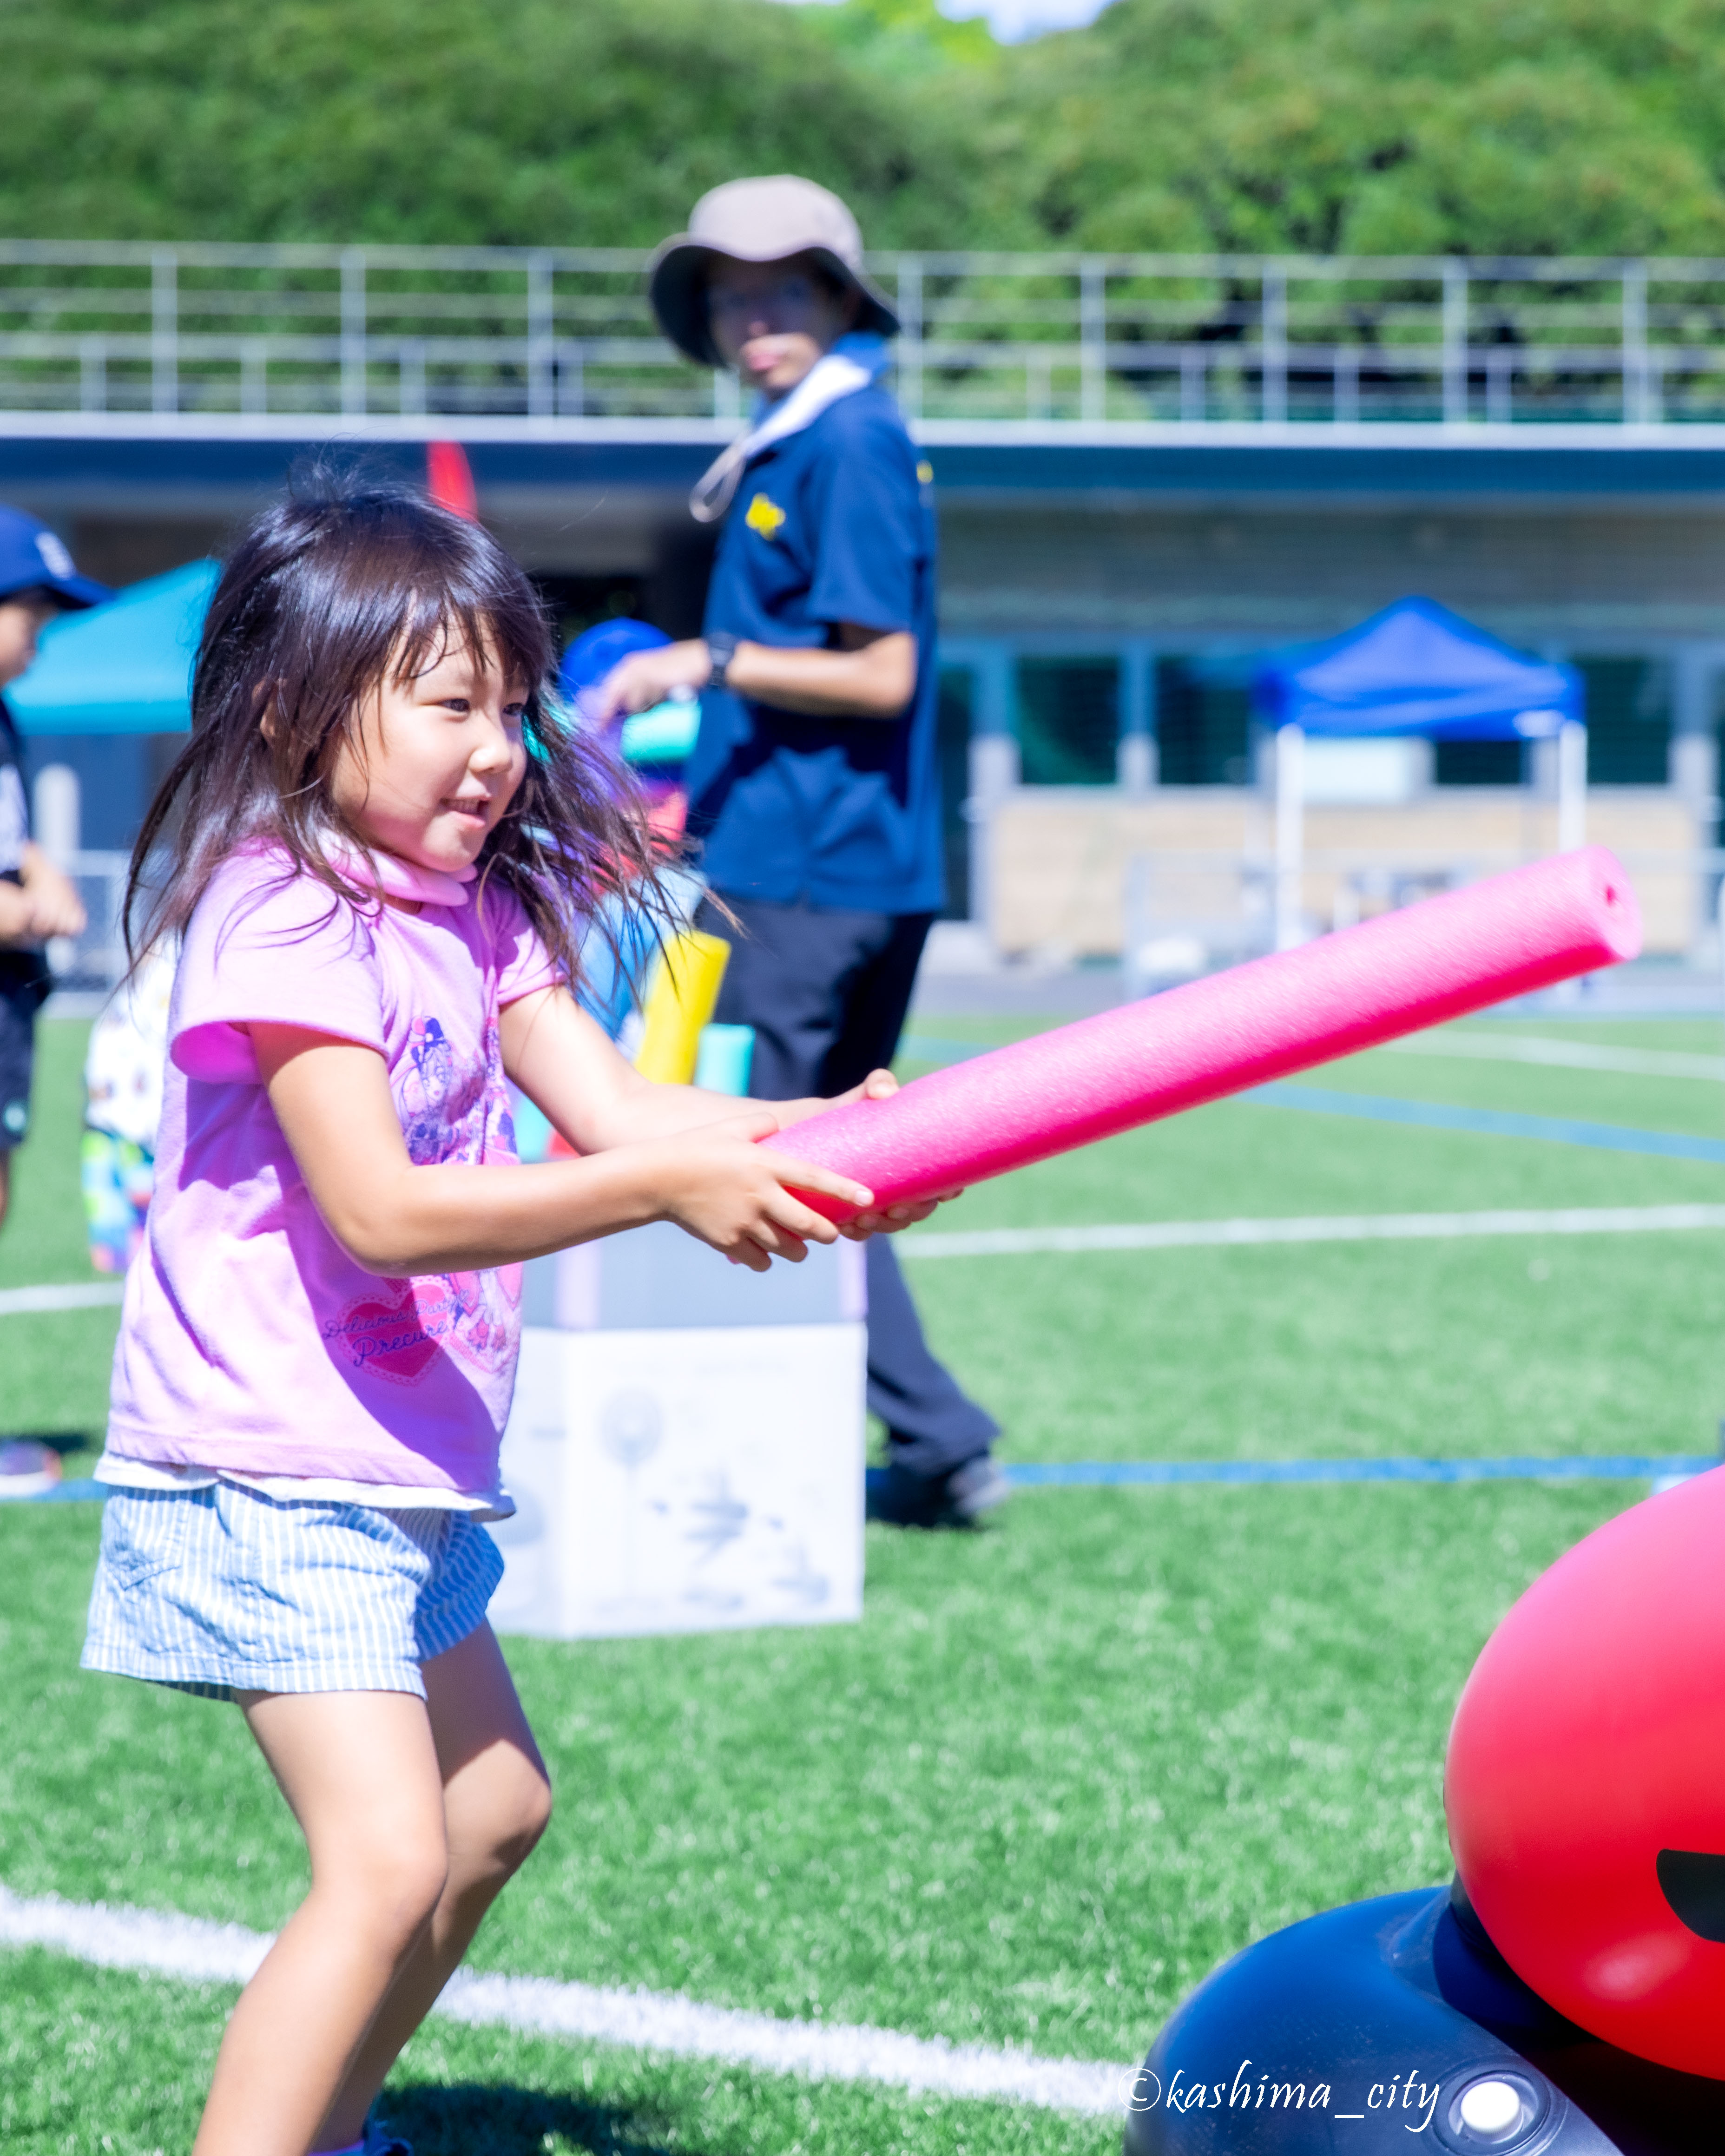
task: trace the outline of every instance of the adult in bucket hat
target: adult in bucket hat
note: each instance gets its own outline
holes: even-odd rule
[[[649,267],[649,295],[656,319],[666,336],[696,362],[713,367],[734,363],[715,346],[709,316],[708,278],[716,259],[748,263],[778,263],[802,254],[858,298],[853,328],[889,338],[899,333],[900,321],[891,303],[865,272],[860,230],[847,206],[829,191],[799,177],[782,175],[730,182],[709,192],[695,205],[688,230],[668,239],[655,250]]]
[[[33,1067],[34,1017],[51,984],[44,946],[54,937],[79,934],[86,922],[76,888],[32,839],[21,742],[9,710],[0,698],[0,1224],[3,1224],[9,1195],[10,1157],[28,1132]],[[20,511],[0,505],[0,690],[23,673],[34,658],[38,636],[47,622],[62,610],[87,608],[110,596],[107,588],[79,574],[65,545],[47,525]]]
[[[756,398],[751,424],[695,487],[690,508],[700,521],[722,521],[702,636],[622,659],[601,689],[599,716],[646,709],[680,688],[701,694],[701,728],[685,772],[690,819],[711,888],[745,931],[739,937],[712,907],[696,921],[734,941],[716,1018],[755,1029],[750,1091],[765,1101],[834,1095],[893,1060],[926,937],[945,899],[938,776],[932,477],[880,381],[898,318],[865,271],[857,223],[839,198],[806,179],[776,175],[717,187],[652,259],[649,292],[661,329],[693,361],[733,367]],[[999,1427],[930,1353],[887,1236],[868,1242],[870,1404],[888,1428],[890,1466],[873,1509],[905,1525],[969,1525],[999,1502],[1007,1487],[989,1455]]]

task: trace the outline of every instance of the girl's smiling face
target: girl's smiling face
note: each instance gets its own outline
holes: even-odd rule
[[[526,773],[526,752],[522,730],[528,695],[525,683],[506,676],[491,656],[461,644],[448,644],[425,670],[403,680],[392,672],[370,696],[337,752],[331,783],[334,801],[356,829],[377,849],[429,869],[454,874],[471,865],[508,807]]]

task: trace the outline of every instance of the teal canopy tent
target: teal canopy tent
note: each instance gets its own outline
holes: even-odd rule
[[[205,615],[219,572],[218,564],[204,559],[129,587],[112,600],[85,612],[64,615],[44,629],[35,664],[8,692],[8,700],[27,735],[167,732],[189,730],[192,670]]]

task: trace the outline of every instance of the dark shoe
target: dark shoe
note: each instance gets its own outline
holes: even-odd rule
[[[882,1470],[870,1470],[866,1479],[866,1514],[869,1518],[892,1525],[932,1529],[972,1528],[980,1525],[984,1516],[1005,1501],[1010,1485],[986,1452],[937,1476],[918,1476],[896,1461]]]
[[[947,1500],[952,1510],[966,1526],[980,1525],[986,1516],[1004,1505],[1012,1488],[1004,1472],[988,1453],[983,1453],[952,1471],[947,1480]]]

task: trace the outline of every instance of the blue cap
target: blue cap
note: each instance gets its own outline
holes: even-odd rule
[[[0,601],[28,589],[46,591],[67,608],[85,608],[112,598],[111,589],[77,572],[71,555],[62,541],[46,524],[19,510],[0,504]]]
[[[564,699],[578,707],[583,692],[598,686],[619,662],[635,653],[665,646],[673,641],[667,634],[645,623],[629,618],[617,618],[591,628],[573,640],[564,654],[558,680]]]

